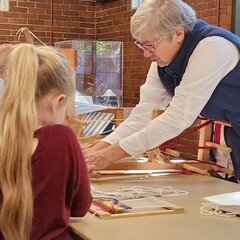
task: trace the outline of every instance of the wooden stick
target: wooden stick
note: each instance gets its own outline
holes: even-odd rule
[[[196,173],[198,173],[202,175],[209,175],[208,170],[203,169],[195,167],[189,164],[183,164],[183,168],[187,170],[192,171]]]
[[[138,179],[146,179],[150,176],[148,174],[144,174],[142,175],[121,175],[113,176],[115,175],[109,176],[107,176],[99,178],[91,178],[92,181],[107,181],[122,180]]]
[[[175,157],[179,157],[180,156],[180,152],[175,150],[173,150],[169,148],[168,147],[165,151],[166,153],[170,155]]]
[[[206,147],[207,146],[215,148],[226,152],[231,153],[232,149],[231,148],[224,145],[221,145],[213,142],[207,141],[205,143]]]
[[[33,40],[30,34],[29,29],[25,27],[25,28],[22,29],[22,34],[24,35],[26,42],[30,44],[34,44]]]

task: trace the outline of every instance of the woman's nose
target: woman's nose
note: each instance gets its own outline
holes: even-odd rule
[[[146,49],[144,49],[144,57],[148,58],[152,56],[153,54],[154,53]]]

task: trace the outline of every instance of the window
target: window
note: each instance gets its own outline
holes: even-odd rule
[[[240,19],[240,0],[235,0],[233,1],[232,12],[232,30],[236,35],[240,36],[240,27],[239,23]]]
[[[9,9],[9,0],[0,0],[0,11],[8,11]]]
[[[132,4],[132,9],[136,9],[138,6],[144,2],[144,0],[131,0]]]

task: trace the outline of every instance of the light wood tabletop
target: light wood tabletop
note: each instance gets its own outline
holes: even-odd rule
[[[221,217],[215,215],[211,216],[205,216],[200,214],[200,208],[203,202],[208,202],[202,198],[212,195],[240,191],[240,185],[211,177],[196,174],[194,175],[174,175],[162,176],[155,179],[142,180],[140,179],[110,181],[95,181],[91,183],[103,191],[113,191],[121,188],[125,188],[133,186],[144,186],[162,188],[170,185],[174,189],[183,190],[189,193],[187,196],[163,198],[166,201],[184,208],[184,212],[180,213],[146,216],[142,216],[114,219],[101,219],[89,213],[83,218],[75,218],[70,223],[70,227],[72,231],[82,238],[88,240],[178,240],[203,240],[213,239],[220,240],[234,240],[239,238],[240,217],[229,218]]]

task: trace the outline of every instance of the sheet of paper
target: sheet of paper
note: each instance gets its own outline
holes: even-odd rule
[[[108,109],[109,107],[107,106],[94,104],[88,103],[79,102],[75,102],[75,115],[84,114],[93,112],[101,110]]]
[[[229,192],[231,193],[226,193],[218,195],[209,196],[204,198],[206,200],[214,203],[220,205],[240,205],[240,192]]]

